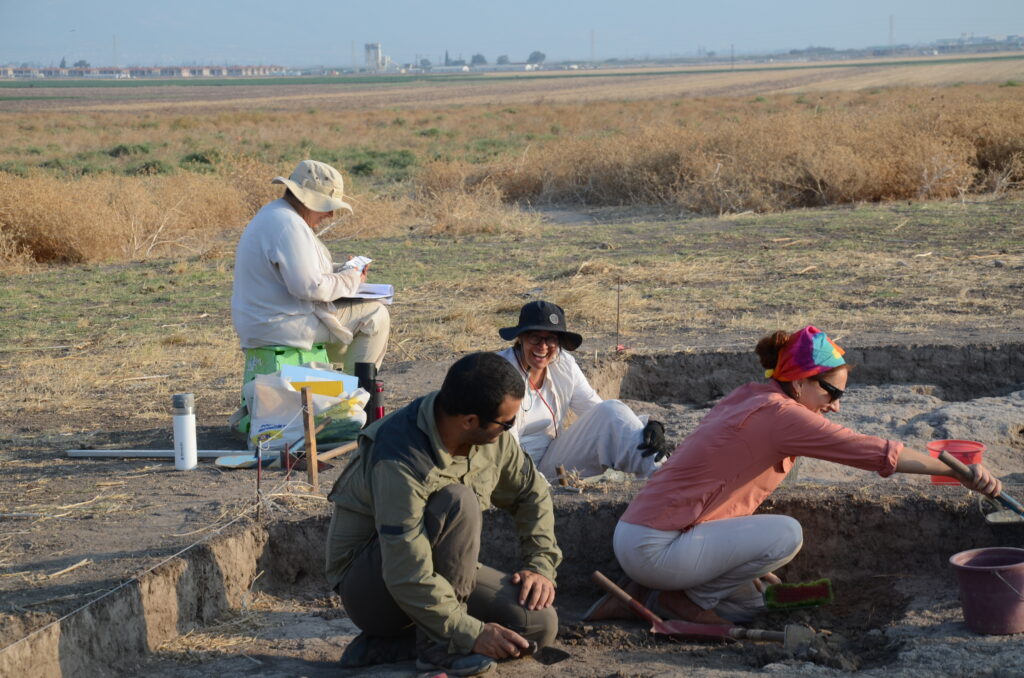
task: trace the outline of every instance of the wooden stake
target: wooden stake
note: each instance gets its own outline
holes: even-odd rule
[[[316,439],[312,393],[308,385],[301,388],[301,395],[303,410],[303,421],[305,437],[307,472],[307,479],[314,492],[319,492],[318,477],[318,464],[316,444]]]
[[[347,443],[346,443],[320,454],[319,459],[323,461],[334,458],[356,449],[358,445],[357,441],[352,441]]]
[[[563,465],[556,466],[556,471],[559,485],[565,487],[563,486],[568,486],[568,480],[566,470]]]

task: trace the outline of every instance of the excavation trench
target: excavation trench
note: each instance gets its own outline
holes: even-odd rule
[[[848,670],[921,671],[934,669],[923,647],[936,636],[927,628],[929,615],[939,615],[942,632],[956,639],[969,634],[960,620],[955,578],[946,560],[960,550],[997,545],[1024,546],[1024,526],[986,524],[974,499],[960,488],[860,480],[852,482],[801,482],[778,489],[761,510],[794,516],[804,527],[805,546],[783,573],[790,582],[828,576],[835,584],[836,602],[830,606],[760,621],[776,627],[795,620],[832,631],[831,646],[802,662]],[[0,653],[0,675],[39,676],[106,675],[128,672],[160,645],[245,605],[254,590],[303,601],[329,596],[323,574],[323,547],[328,519],[321,516],[268,522],[240,521],[202,543]],[[1004,472],[1020,469],[1022,410],[1017,409],[1024,378],[1023,345],[853,349],[847,355],[866,394],[875,386],[942,403],[938,407],[996,401],[1009,408],[1009,419],[991,453],[1003,455]],[[628,482],[578,494],[555,488],[557,538],[565,556],[558,582],[564,646],[579,653],[614,650],[613,661],[631,652],[646,656],[665,645],[636,624],[582,624],[577,619],[597,593],[589,574],[598,569],[613,578],[621,574],[610,547],[614,524],[640,485]],[[680,354],[589,363],[586,370],[604,396],[684,408],[694,420],[710,402],[747,380],[752,371],[750,354]],[[730,670],[741,671],[792,660],[775,648],[752,644],[728,646],[682,645],[687,662],[712,661]],[[508,571],[517,565],[517,545],[508,516],[493,512],[486,521],[481,561]],[[997,642],[987,653],[988,661],[1017,661],[1021,651]],[[235,675],[222,666],[180,675]],[[20,619],[26,633],[43,625],[29,613]],[[164,665],[152,675],[179,675]],[[566,661],[564,675],[591,675],[573,672]]]

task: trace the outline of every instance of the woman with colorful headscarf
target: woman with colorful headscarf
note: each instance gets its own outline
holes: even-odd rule
[[[747,622],[763,605],[761,590],[765,584],[779,582],[773,571],[791,560],[802,546],[802,526],[793,518],[781,515],[751,515],[791,471],[797,456],[808,456],[871,471],[885,477],[895,472],[952,476],[951,471],[940,461],[897,442],[857,433],[828,420],[823,414],[838,411],[849,373],[841,349],[818,328],[809,326],[791,334],[779,331],[762,338],[755,348],[769,382],[742,385],[716,404],[632,501],[616,526],[613,542],[616,557],[630,580],[626,589],[665,617],[703,623]],[[606,595],[585,616],[591,620],[630,616],[629,609]],[[991,497],[1000,493],[1001,483],[980,465],[974,465],[975,480],[964,485]]]

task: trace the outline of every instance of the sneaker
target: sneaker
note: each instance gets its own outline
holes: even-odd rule
[[[416,670],[425,671],[438,670],[443,671],[449,676],[475,676],[485,673],[495,666],[497,660],[480,654],[449,654],[445,646],[438,644],[419,652],[416,662]]]
[[[344,668],[352,668],[380,664],[394,663],[410,660],[416,657],[415,638],[411,634],[403,636],[393,637],[372,636],[362,632],[347,645],[339,661],[339,667]]]

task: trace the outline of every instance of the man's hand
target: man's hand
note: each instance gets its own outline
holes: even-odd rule
[[[512,575],[511,580],[512,584],[522,584],[519,599],[519,603],[531,610],[543,609],[551,606],[555,598],[555,586],[549,579],[537,573],[527,570],[521,570]]]
[[[654,454],[656,463],[670,456],[671,452],[666,441],[664,425],[660,422],[650,419],[643,429],[643,437],[638,449],[642,450],[641,456],[646,457]]]
[[[496,623],[485,623],[483,631],[477,637],[472,649],[473,653],[481,654],[496,659],[502,659],[521,656],[522,652],[529,647],[529,642],[519,634]]]

